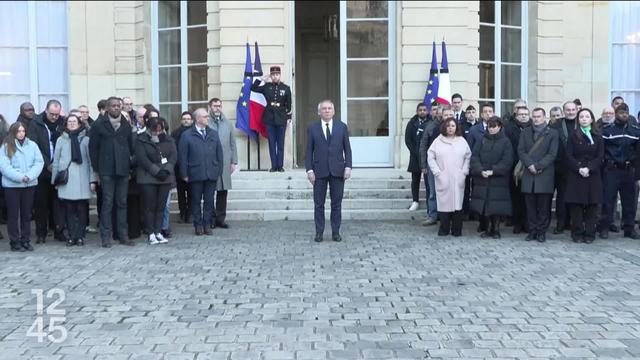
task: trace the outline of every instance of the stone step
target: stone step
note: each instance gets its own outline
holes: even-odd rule
[[[253,210],[257,211],[270,210],[313,210],[314,204],[312,200],[308,199],[289,199],[277,200],[273,199],[265,200],[234,200],[228,199],[228,210]],[[412,202],[405,199],[344,199],[342,202],[342,211],[350,209],[369,209],[373,211],[388,209],[407,209]],[[326,207],[330,206],[327,200]]]
[[[298,189],[276,190],[254,189],[234,189],[229,192],[229,201],[236,200],[268,200],[272,199],[276,200],[283,199],[313,199],[313,193],[312,189]],[[357,189],[345,189],[344,194],[344,199],[411,199],[411,193],[410,189]],[[421,199],[425,196],[424,186],[421,190]]]
[[[245,190],[251,189],[274,190],[301,189],[307,189],[311,190],[312,186],[306,178],[295,178],[290,180],[282,179],[270,179],[260,180],[246,179],[232,180],[232,188],[238,190],[238,189]],[[345,186],[345,190],[352,189],[410,189],[411,181],[404,179],[351,179],[346,182]]]
[[[257,211],[251,210],[247,211],[243,210],[233,210],[227,212],[227,220],[234,221],[271,221],[294,220],[313,220],[313,210],[273,210]],[[424,212],[420,211],[411,212],[411,211],[395,209],[382,209],[373,211],[369,209],[342,209],[342,220],[375,220],[379,221],[392,220],[419,220],[424,218]],[[329,219],[330,211],[328,208],[325,212],[326,219]]]
[[[299,178],[306,179],[306,171],[303,169],[296,169],[292,170],[288,170],[282,173],[274,172],[273,174],[266,171],[243,171],[237,172],[232,175],[232,182],[237,179],[258,180],[275,180]],[[411,173],[404,170],[383,168],[379,169],[373,168],[357,168],[352,170],[352,179],[411,179]]]

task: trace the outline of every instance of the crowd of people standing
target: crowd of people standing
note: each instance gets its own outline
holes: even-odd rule
[[[131,98],[110,97],[97,103],[99,115],[95,120],[90,117],[88,107],[83,105],[63,115],[61,103],[54,99],[48,101],[43,112],[37,115],[31,103],[22,103],[17,120],[6,130],[6,120],[0,116],[3,142],[0,148],[0,171],[6,204],[8,234],[12,251],[33,251],[30,222],[34,218],[36,225],[36,243],[45,243],[51,231],[56,240],[66,242],[67,246],[83,246],[88,232],[98,232],[89,223],[89,201],[96,192],[99,218],[99,234],[102,247],[110,248],[115,239],[124,245],[134,246],[133,238],[146,234],[150,245],[167,243],[172,236],[169,218],[169,192],[177,187],[181,223],[194,223],[195,235],[210,235],[213,228],[228,228],[226,213],[227,190],[231,189],[231,174],[237,166],[237,151],[232,126],[222,112],[222,101],[217,98],[210,99],[208,109],[202,108],[182,113],[181,125],[169,133],[168,123],[150,103],[134,111]]]
[[[526,241],[545,242],[551,222],[552,207],[555,211],[556,224],[552,233],[560,234],[569,229],[574,242],[592,243],[598,235],[605,240],[611,232],[622,231],[625,238],[640,239],[635,227],[640,175],[640,127],[621,97],[615,97],[599,119],[577,99],[551,108],[548,117],[545,109],[537,107],[530,110],[521,98],[515,102],[512,113],[501,118],[495,115],[493,105],[486,103],[480,106],[480,118],[476,120],[476,108],[472,106],[462,109],[463,100],[461,94],[453,94],[450,105],[420,103],[413,118],[407,123],[404,141],[411,154],[408,171],[412,173],[412,202],[410,210],[418,210],[420,182],[424,179],[427,193],[425,226],[439,224],[438,235],[461,236],[463,218],[479,220],[477,229],[481,237],[501,238],[500,226],[503,221],[513,228],[513,234],[526,233]],[[619,197],[622,209],[621,229],[613,222]]]

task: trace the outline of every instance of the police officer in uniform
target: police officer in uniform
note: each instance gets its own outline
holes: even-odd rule
[[[618,106],[615,111],[615,119],[613,123],[603,125],[603,135],[605,151],[604,156],[604,207],[607,215],[602,218],[600,226],[600,238],[608,238],[608,233],[611,223],[612,215],[615,210],[616,196],[619,190],[622,207],[622,220],[624,231],[624,237],[635,239],[640,239],[640,235],[634,230],[634,223],[637,206],[635,200],[635,185],[638,157],[637,153],[640,145],[640,127],[629,123],[629,110],[627,105],[623,103]]]
[[[271,163],[270,172],[278,171],[284,172],[283,166],[284,154],[284,143],[286,127],[291,122],[291,91],[289,86],[281,82],[281,68],[278,66],[271,66],[269,75],[255,81],[252,87],[252,91],[260,92],[264,94],[266,101],[266,107],[262,119],[268,131],[268,140]],[[270,78],[270,83],[265,82]]]

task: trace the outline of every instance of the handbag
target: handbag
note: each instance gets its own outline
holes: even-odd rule
[[[70,161],[67,167],[67,168],[58,172],[54,180],[54,186],[65,185],[67,184],[69,175],[68,172],[69,167],[72,163]]]
[[[519,159],[514,168],[513,173],[514,183],[515,181],[516,186],[519,184],[523,177],[525,168],[521,160],[520,161]],[[527,153],[529,156],[537,149],[544,139],[544,136],[540,136],[533,145]]]

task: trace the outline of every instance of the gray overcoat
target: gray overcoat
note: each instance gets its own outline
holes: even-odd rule
[[[80,143],[80,150],[83,164],[79,164],[71,162],[71,140],[67,132],[63,132],[61,136],[57,139],[54,154],[54,158],[52,164],[52,174],[51,178],[52,184],[55,179],[58,172],[67,168],[69,172],[67,184],[58,186],[58,198],[68,200],[87,200],[91,198],[91,194],[90,183],[96,181],[95,175],[92,169],[89,154],[89,137],[86,130],[82,130],[78,135],[78,139]]]
[[[223,152],[223,166],[221,175],[217,182],[217,190],[231,190],[231,164],[238,164],[238,157],[234,129],[229,120],[222,113],[218,122],[214,118],[212,112],[209,112],[209,127],[216,131],[217,131],[221,144]]]

